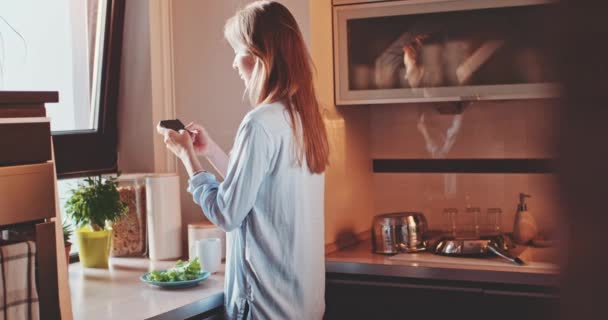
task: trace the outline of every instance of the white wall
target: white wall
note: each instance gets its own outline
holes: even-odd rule
[[[243,96],[244,86],[237,73],[232,69],[233,51],[223,37],[223,28],[226,20],[248,1],[226,0],[203,1],[197,0],[173,0],[173,23],[175,94],[176,98],[176,116],[184,122],[194,121],[203,125],[223,149],[227,151],[231,148],[239,123],[250,108]],[[193,203],[190,195],[186,191],[187,176],[180,164],[180,173],[182,184],[182,212],[185,240],[188,223],[203,221],[202,211]],[[309,40],[309,2],[305,0],[281,1],[289,8],[296,18],[306,39]]]

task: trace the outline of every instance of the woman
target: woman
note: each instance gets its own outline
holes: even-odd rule
[[[247,6],[227,21],[224,35],[236,53],[233,65],[243,80],[253,109],[245,116],[239,128],[229,159],[200,125],[191,124],[179,132],[159,128],[169,149],[181,159],[190,177],[188,190],[210,221],[227,231],[230,251],[227,255],[225,293],[226,312],[229,319],[321,319],[324,312],[324,226],[323,213],[324,171],[328,163],[328,143],[324,124],[313,87],[311,62],[300,31],[294,18],[283,5],[272,1],[257,1]],[[221,174],[225,172],[225,180],[219,183],[213,175],[203,170],[196,155],[205,155]]]

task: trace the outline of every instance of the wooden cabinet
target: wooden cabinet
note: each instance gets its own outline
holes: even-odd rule
[[[56,220],[58,216],[56,198],[56,180],[50,129],[50,120],[46,117],[44,104],[58,101],[58,92],[16,92],[0,91],[0,157],[0,230],[5,231],[9,238],[0,240],[0,244],[26,241],[34,241],[36,245],[36,279],[39,303],[39,312],[42,319],[71,319],[71,309],[61,227]],[[3,276],[10,278],[10,273]]]
[[[414,319],[418,318],[423,319],[512,319],[516,318],[537,319],[556,319],[559,298],[555,288],[527,286],[503,285],[456,281],[447,281],[371,276],[360,276],[337,274],[328,274],[326,286],[326,310],[325,319]]]

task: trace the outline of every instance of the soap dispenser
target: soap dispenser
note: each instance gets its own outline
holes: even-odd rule
[[[538,230],[535,219],[532,215],[528,210],[526,202],[525,203],[526,198],[531,197],[531,196],[520,192],[519,199],[519,203],[517,207],[517,212],[516,212],[513,230],[513,239],[516,243],[521,244],[526,244],[536,236],[538,232]]]

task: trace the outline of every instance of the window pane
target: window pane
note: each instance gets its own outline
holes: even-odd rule
[[[68,217],[65,210],[65,205],[67,201],[71,195],[71,191],[77,188],[79,183],[83,182],[85,178],[77,178],[73,179],[68,179],[58,180],[57,185],[58,191],[59,205],[61,213],[61,217],[66,220],[71,224],[73,230],[75,230],[76,226],[73,220]],[[75,238],[75,231],[69,240],[72,244],[71,253],[78,252],[78,246],[77,242]]]
[[[105,29],[96,26],[105,21],[105,0],[74,1],[70,0],[20,0],[18,1],[0,1],[0,78],[0,90],[14,90],[59,91],[59,103],[47,104],[47,113],[51,120],[52,131],[85,130],[96,129],[97,109],[96,93],[98,73],[96,71],[100,55],[94,53],[102,51],[101,43],[97,44],[97,39],[104,39],[100,33]]]

